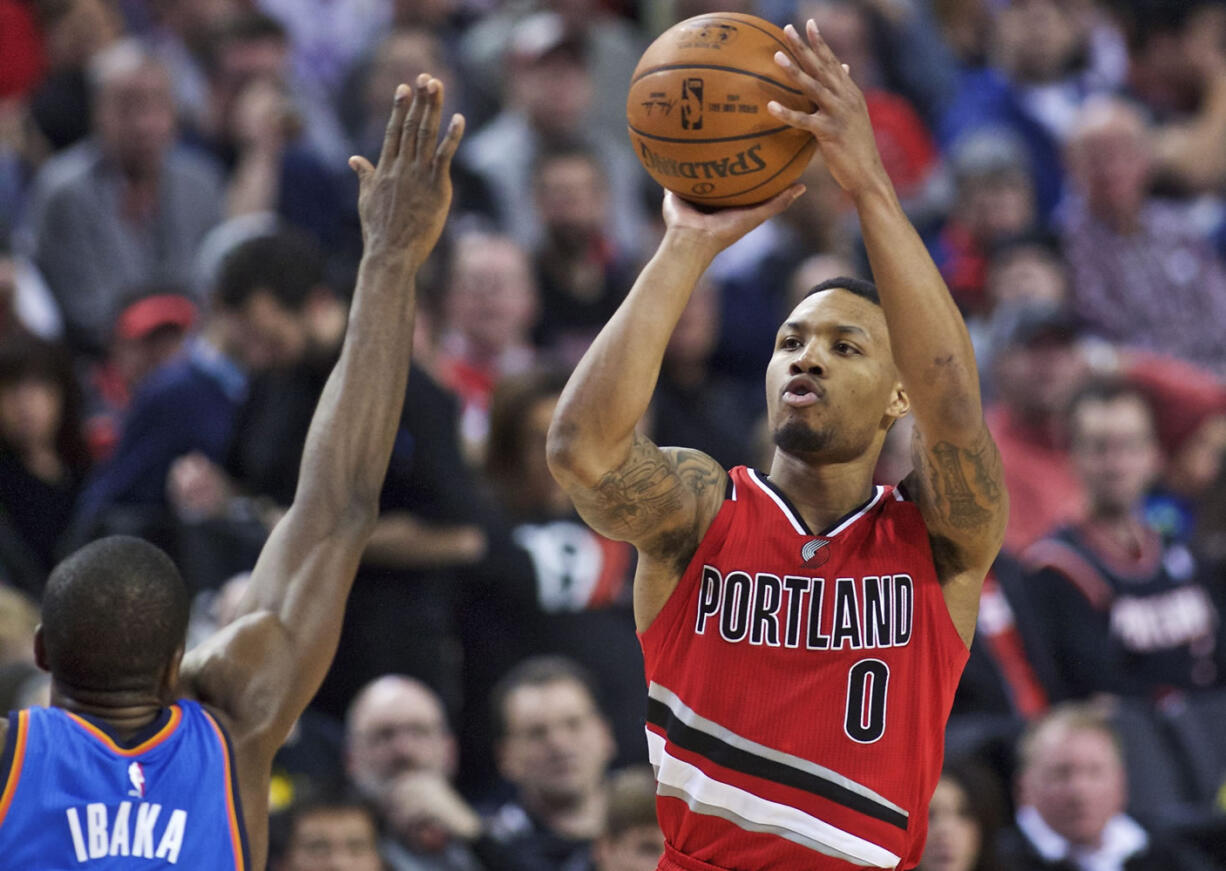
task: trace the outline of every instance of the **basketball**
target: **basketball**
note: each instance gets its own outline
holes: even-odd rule
[[[794,183],[809,161],[817,144],[810,133],[783,124],[766,110],[771,99],[793,109],[811,113],[816,108],[774,61],[774,53],[781,50],[794,58],[781,28],[754,16],[736,13],[714,13],[687,19],[668,29],[647,48],[633,74],[627,100],[628,131],[634,150],[649,174],[660,184],[695,204],[711,207],[750,205],[767,199]]]

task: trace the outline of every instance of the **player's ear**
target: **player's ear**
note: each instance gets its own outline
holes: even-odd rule
[[[166,699],[171,700],[179,694],[179,684],[181,673],[181,663],[185,649],[184,644],[181,643],[174,651],[167,665],[159,691]]]
[[[908,414],[911,406],[909,396],[900,382],[896,382],[892,389],[890,400],[886,410],[886,415],[896,420],[900,419]]]

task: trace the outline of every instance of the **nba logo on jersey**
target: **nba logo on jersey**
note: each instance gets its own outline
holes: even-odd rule
[[[825,549],[832,542],[828,539],[818,538],[807,540],[801,547],[801,554],[803,561],[806,566],[818,566],[826,562],[829,554]],[[820,554],[820,559],[817,558]]]
[[[146,780],[143,767],[140,763],[133,761],[128,768],[128,776],[133,788],[129,790],[128,795],[140,798],[144,798]]]

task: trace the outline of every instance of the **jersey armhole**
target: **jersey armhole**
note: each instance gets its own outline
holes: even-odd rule
[[[227,729],[220,719],[200,704],[199,711],[209,722],[215,730],[223,745],[222,749],[227,758],[227,763],[225,767],[226,786],[232,802],[233,820],[240,852],[238,869],[251,869],[250,849],[241,794],[239,790],[237,764],[232,741]]]
[[[675,586],[659,612],[645,631],[636,633],[646,654],[646,645],[661,644],[671,635],[688,596],[689,588],[684,582],[691,569],[712,550],[721,546],[727,535],[733,512],[738,503],[737,496],[737,487],[732,470],[727,470],[728,481],[725,492],[725,498],[694,553],[686,564]]]
[[[19,757],[19,753],[24,757],[28,725],[29,713],[25,711],[10,711],[7,717],[8,729],[3,749],[0,753],[0,825],[2,825],[18,785],[21,774],[21,766],[24,759]]]

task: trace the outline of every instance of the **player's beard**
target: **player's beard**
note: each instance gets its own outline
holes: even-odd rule
[[[795,455],[818,454],[825,450],[833,439],[833,431],[829,428],[815,429],[801,420],[793,419],[785,422],[774,430],[773,439],[776,446],[786,453]]]

